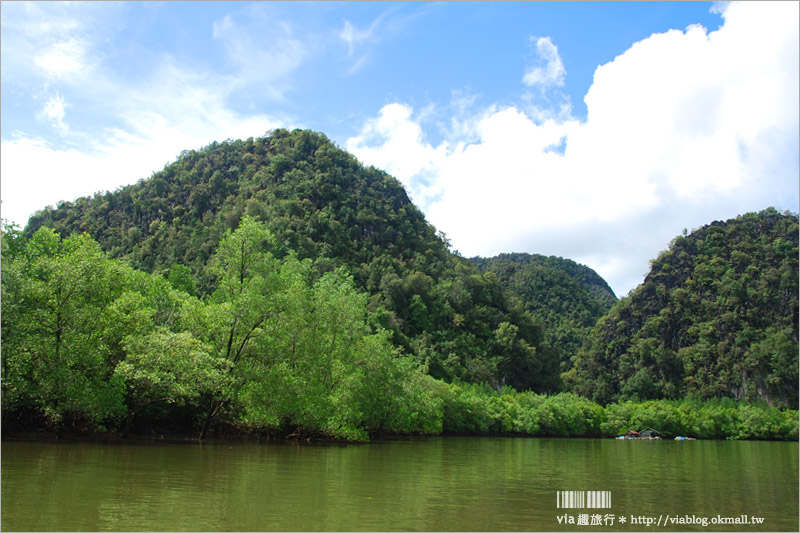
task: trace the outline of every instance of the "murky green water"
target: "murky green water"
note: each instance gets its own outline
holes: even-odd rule
[[[287,444],[129,444],[13,442],[2,442],[2,530],[242,531],[263,530],[319,531],[366,530],[505,531],[509,530],[632,531],[662,530],[727,531],[798,531],[798,443],[705,441],[691,442],[497,438],[432,438],[345,446],[307,446]],[[560,490],[611,490],[611,509],[556,509],[556,494]],[[717,515],[724,517],[764,517],[763,525],[710,523]],[[662,521],[660,528],[641,519],[651,518]],[[708,526],[685,523],[708,518]],[[666,516],[684,523],[667,524]]]

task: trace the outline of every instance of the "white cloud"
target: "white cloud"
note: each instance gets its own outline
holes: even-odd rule
[[[584,123],[553,113],[527,114],[516,107],[491,107],[466,118],[470,124],[462,127],[476,135],[472,143],[446,141],[434,146],[426,141],[424,125],[408,105],[392,104],[383,108],[378,117],[367,122],[361,134],[347,142],[347,148],[363,161],[386,169],[404,182],[415,199],[420,198],[430,221],[450,237],[454,246],[465,255],[491,255],[512,250],[565,256],[591,265],[623,296],[644,278],[650,260],[683,230],[772,205],[782,209],[798,210],[798,3],[758,3],[727,4],[722,28],[709,34],[700,25],[650,36],[610,62],[599,67],[585,99],[589,113]],[[546,68],[526,81],[558,80]]]
[[[26,78],[28,86],[37,87],[31,100],[37,102],[36,119],[53,125],[61,137],[45,140],[46,133],[16,130],[13,135],[2,139],[0,166],[2,177],[2,216],[23,225],[34,211],[57,202],[116,188],[148,176],[176,158],[184,149],[198,149],[216,140],[259,136],[284,124],[283,120],[261,113],[243,114],[230,108],[229,97],[234,87],[229,76],[189,65],[184,65],[168,54],[152,55],[150,69],[141,75],[122,78],[116,67],[96,61],[88,72],[74,67],[90,65],[85,56],[98,56],[104,37],[91,40],[91,24],[104,28],[101,12],[89,25],[63,14],[64,6],[55,5],[56,14],[34,4],[29,11],[16,12],[3,23],[3,81],[5,90],[7,72],[13,72],[9,79]],[[224,47],[244,46],[252,36],[223,20],[217,28]],[[251,42],[251,61],[278,58],[282,46],[258,53],[257,43]],[[6,42],[29,62],[14,57],[13,71],[6,71]],[[273,64],[283,64],[283,75],[294,67],[293,60],[275,60]],[[49,27],[58,28],[54,37],[43,34]],[[81,126],[79,118],[88,118],[91,127]],[[242,63],[239,67],[244,71],[253,66]],[[67,108],[71,111],[69,125],[66,120]],[[280,82],[280,75],[273,73],[275,83]],[[81,43],[66,47],[58,43]],[[226,32],[238,31],[239,38]]]
[[[75,190],[81,190],[83,195],[112,188],[109,177],[119,173],[114,167],[103,160],[73,149],[65,150],[57,150],[50,147],[43,139],[23,137],[15,140],[2,142],[2,158],[0,162],[0,173],[3,177],[2,186],[2,218],[24,225],[29,215],[39,209],[65,199],[74,199],[77,195]],[[80,169],[81,175],[77,176],[71,169]],[[135,160],[127,162],[136,164]]]
[[[356,44],[369,35],[368,32],[357,32],[351,22],[346,20],[344,23],[342,30],[339,35],[342,40],[348,45],[348,55],[352,55],[354,52]]]
[[[362,48],[364,44],[377,42],[377,31],[381,24],[391,11],[384,12],[380,15],[365,29],[360,29],[355,26],[348,20],[344,21],[342,29],[339,33],[339,38],[347,44],[348,52],[348,58],[353,57],[358,49]],[[368,63],[370,56],[369,52],[364,52],[359,54],[357,58],[347,71],[348,75],[355,73]]]
[[[237,67],[236,75],[227,79],[228,84],[233,88],[257,89],[273,99],[280,100],[289,88],[289,75],[298,68],[308,53],[301,39],[296,38],[290,25],[284,22],[271,19],[258,11],[250,13],[250,19],[245,23],[236,23],[229,14],[213,24],[212,32],[213,38],[221,44],[225,51],[229,62]]]
[[[540,63],[545,65],[529,66],[523,77],[523,82],[529,86],[540,86],[545,87],[554,86],[563,86],[566,70],[559,54],[557,46],[551,41],[550,37],[541,37],[536,40],[536,48]]]
[[[102,191],[111,190],[147,177],[174,160],[184,149],[198,149],[214,141],[264,135],[267,131],[283,125],[280,120],[263,114],[241,115],[226,106],[224,83],[212,76],[187,72],[166,60],[155,68],[151,76],[135,86],[118,85],[107,79],[97,81],[105,88],[116,119],[121,125],[88,134],[84,132],[71,132],[63,121],[67,104],[60,94],[49,99],[40,115],[72,134],[67,138],[77,147],[66,149],[55,146],[42,139],[20,134],[10,140],[2,140],[0,171],[2,175],[2,216],[21,224],[35,211],[49,205]]]
[[[345,20],[342,29],[338,35],[348,46],[348,55],[352,56],[356,48],[362,44],[375,41],[377,31],[381,24],[391,11],[387,11],[376,17],[374,21],[365,29],[360,29],[355,27],[349,20]]]
[[[370,120],[365,124],[360,136],[348,139],[346,149],[373,165],[382,169],[401,180],[410,190],[416,202],[424,207],[440,192],[428,186],[427,177],[432,172],[436,172],[443,164],[448,150],[446,143],[434,149],[425,140],[422,128],[412,117],[413,110],[407,105],[395,103],[382,108],[378,117]]]
[[[174,115],[167,116],[141,109],[131,110],[128,116],[128,127],[108,130],[104,139],[80,150],[55,148],[43,139],[22,136],[2,143],[0,165],[2,180],[2,217],[23,225],[33,212],[58,202],[117,188],[147,177],[174,160],[184,149],[199,148],[219,139],[259,136],[280,125],[268,116],[242,117],[221,107],[207,109],[200,117],[177,120]]]
[[[85,51],[85,47],[78,39],[71,39],[66,41],[54,43],[50,46],[40,55],[35,56],[33,59],[35,64],[43,70],[46,74],[51,76],[60,77],[79,72],[86,68],[87,63]]]
[[[39,117],[49,120],[60,133],[65,134],[69,131],[68,125],[64,122],[65,114],[66,114],[65,109],[68,105],[60,94],[50,97],[43,108]]]
[[[41,77],[48,82],[75,83],[91,77],[97,58],[103,53],[94,43],[102,43],[116,27],[115,17],[123,6],[110,3],[74,3],[4,2],[2,7],[3,75],[16,79],[31,76]]]

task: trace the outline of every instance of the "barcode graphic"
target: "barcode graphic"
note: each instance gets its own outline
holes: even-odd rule
[[[611,508],[611,491],[557,491],[557,508],[577,509],[588,508]]]

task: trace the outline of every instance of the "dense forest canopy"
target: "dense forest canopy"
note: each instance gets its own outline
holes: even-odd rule
[[[220,421],[240,428],[261,430],[298,428],[340,438],[361,439],[373,431],[440,431],[436,400],[422,388],[430,380],[411,357],[400,354],[391,344],[387,331],[368,325],[367,296],[355,289],[352,278],[341,268],[319,274],[310,259],[301,260],[293,253],[280,260],[271,254],[274,238],[265,226],[245,216],[236,231],[226,231],[209,265],[217,280],[215,291],[203,300],[174,288],[160,275],[136,271],[123,261],[110,259],[86,233],[62,239],[49,228],[41,228],[26,242],[12,231],[4,231],[2,272],[3,416],[8,425],[85,429],[119,428],[127,433],[143,420],[205,435]]]
[[[668,249],[656,258],[643,284],[622,300],[596,325],[579,357],[570,379],[575,390],[600,402],[629,398],[729,397],[753,401],[762,400],[776,405],[797,407],[798,398],[798,216],[770,209],[756,213],[749,213],[727,221],[711,223],[685,236],[676,236]]]
[[[574,358],[594,325],[618,300],[606,282],[591,268],[560,257],[514,253],[505,253],[492,258],[471,258],[481,271],[494,273],[502,286],[521,301],[523,308],[544,326],[546,339],[560,356],[560,369],[567,372],[572,366]]]
[[[162,430],[207,433],[221,430],[314,434],[360,440],[375,432],[434,433],[444,431],[598,436],[655,416],[675,416],[674,431],[717,437],[797,437],[796,419],[765,407],[714,403],[726,398],[797,408],[797,216],[769,210],[703,228],[677,239],[654,263],[645,283],[619,302],[605,281],[592,270],[567,259],[519,253],[468,260],[450,251],[446,238],[428,223],[397,180],[374,168],[366,168],[318,132],[276,130],[264,138],[222,142],[181,154],[177,161],[140,183],[39,211],[23,230],[4,226],[2,245],[2,420],[11,426],[131,431]],[[712,403],[652,403],[663,398]],[[705,424],[702,413],[713,413],[719,423]],[[758,430],[758,420],[769,419],[770,429]]]

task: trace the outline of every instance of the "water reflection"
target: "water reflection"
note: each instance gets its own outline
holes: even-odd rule
[[[148,445],[81,443],[2,442],[2,530],[208,530],[215,531],[292,530],[296,531],[387,530],[448,531],[575,530],[557,523],[556,490],[611,490],[614,515],[667,514],[727,515],[754,514],[767,517],[763,530],[797,530],[798,505],[798,443],[703,441],[694,442],[484,438],[432,438],[346,446],[312,446],[265,444]],[[616,524],[618,530],[629,531],[637,529]],[[607,531],[616,528],[581,528]],[[692,529],[684,525],[674,530]]]

